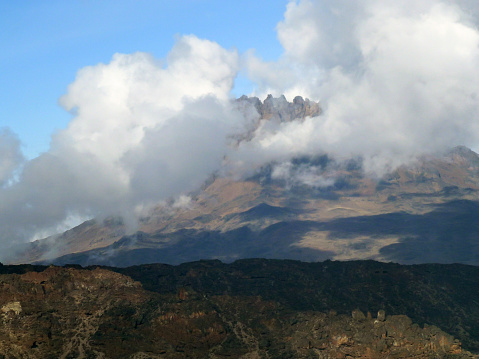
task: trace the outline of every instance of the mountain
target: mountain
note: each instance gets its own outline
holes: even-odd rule
[[[124,266],[158,262],[174,264],[203,259],[218,259],[229,262],[242,258],[260,257],[309,261],[368,259],[408,264],[421,263],[450,263],[479,264],[479,225],[476,220],[479,214],[479,156],[467,147],[456,147],[446,153],[424,156],[409,164],[400,167],[378,179],[365,175],[361,158],[338,160],[326,154],[320,156],[295,158],[287,163],[271,163],[259,169],[251,177],[241,180],[213,175],[200,189],[190,194],[185,204],[170,203],[158,206],[140,220],[139,227],[135,233],[128,233],[122,219],[90,220],[62,234],[34,242],[21,249],[9,263],[41,263]],[[262,102],[256,98],[241,97],[235,103],[245,111],[253,107],[264,121],[290,121],[297,117],[315,116],[321,113],[320,104],[297,97],[290,104],[284,97],[276,98],[270,96]]]
[[[369,261],[308,263],[282,260],[249,259],[227,264],[216,261],[201,261],[174,266],[157,264],[124,268],[31,266],[0,266],[0,315],[2,322],[0,329],[0,358],[312,358],[478,358],[466,350],[479,351],[479,307],[477,303],[479,268],[465,265],[432,265],[406,266]]]

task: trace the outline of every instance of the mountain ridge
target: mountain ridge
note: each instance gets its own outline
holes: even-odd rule
[[[102,220],[90,220],[62,234],[28,244],[8,263],[71,263],[123,266],[152,262],[162,262],[174,264],[201,259],[216,258],[227,261],[251,257],[286,258],[313,261],[328,259],[348,260],[355,259],[369,259],[407,263],[433,262],[479,264],[479,249],[474,240],[479,232],[467,211],[472,210],[475,214],[479,197],[479,155],[464,146],[459,146],[443,154],[421,156],[408,165],[401,166],[380,178],[368,177],[364,172],[361,158],[338,160],[327,154],[297,157],[287,162],[272,162],[260,168],[249,178],[237,179],[214,175],[199,189],[189,194],[182,205],[172,201],[155,207],[141,218],[136,232],[129,234],[122,219],[113,217]],[[318,103],[296,97],[291,104],[284,97],[276,98],[269,96],[262,102],[257,98],[240,97],[235,104],[257,111],[260,121],[292,121],[297,114],[304,117],[320,115],[321,111]],[[440,221],[441,232],[427,229],[436,227],[435,221]],[[401,220],[409,223],[407,231],[401,228]],[[357,224],[363,223],[362,230]]]

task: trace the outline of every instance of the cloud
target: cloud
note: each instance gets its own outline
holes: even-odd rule
[[[7,128],[2,128],[4,129],[0,129],[0,188],[8,184],[14,177],[15,173],[23,162],[24,158],[21,152],[20,143],[19,139]]]
[[[239,57],[236,51],[224,49],[214,42],[199,39],[194,36],[184,36],[179,39],[164,63],[145,53],[115,54],[110,63],[82,68],[59,102],[75,115],[68,127],[53,136],[50,150],[25,164],[15,184],[0,190],[0,239],[4,242],[20,242],[53,232],[71,220],[122,214],[131,226],[135,226],[135,209],[145,207],[145,202],[156,202],[194,189],[207,179],[221,164],[229,136],[241,128],[239,117],[229,110],[229,94],[239,68]],[[0,133],[0,182],[8,181],[20,160],[18,140],[6,130]]]
[[[324,70],[338,66],[346,67],[355,66],[360,56],[354,42],[354,26],[358,18],[363,16],[364,9],[360,1],[354,2],[343,0],[333,0],[313,1],[308,0],[300,2],[290,1],[283,19],[277,26],[278,38],[285,51],[285,56],[297,65],[317,67]]]
[[[243,115],[235,110],[232,104],[220,102],[214,97],[205,97],[200,100],[186,104],[182,111],[167,124],[147,130],[140,146],[130,152],[125,156],[124,161],[131,170],[130,185],[132,193],[136,199],[145,201],[157,198],[166,198],[171,195],[194,190],[200,187],[204,181],[221,167],[225,155],[233,140],[232,135],[243,132]]]
[[[312,187],[328,187],[334,185],[335,181],[334,178],[325,177],[326,170],[321,166],[312,165],[309,163],[295,164],[290,161],[286,161],[272,167],[271,178],[275,180],[282,180],[286,182],[286,187],[291,187],[297,185],[306,185]]]
[[[116,54],[108,65],[101,64],[82,69],[61,102],[67,110],[73,110],[76,116],[67,129],[59,133],[53,140],[51,153],[74,165],[70,168],[76,178],[82,178],[79,182],[85,195],[92,194],[85,204],[97,202],[94,198],[102,198],[102,202],[94,205],[104,213],[103,204],[126,212],[141,199],[153,201],[181,193],[178,184],[187,175],[191,182],[196,184],[199,178],[204,179],[204,172],[197,170],[203,165],[211,174],[212,166],[208,166],[210,147],[222,144],[226,129],[224,125],[225,104],[239,68],[239,60],[236,51],[223,49],[216,43],[191,36],[180,37],[163,64],[146,53],[137,53],[130,55]],[[221,154],[216,153],[215,160],[221,160]],[[94,180],[88,180],[93,173]],[[211,141],[216,136],[219,141]]]
[[[278,37],[285,51],[278,63],[268,64],[250,54],[249,62],[254,76],[259,78],[258,83],[273,84],[268,79],[280,66],[289,70],[288,80],[272,85],[279,91],[289,94],[296,90],[313,99],[320,99],[324,110],[323,115],[301,122],[285,123],[272,130],[258,129],[255,139],[240,149],[242,153],[235,156],[250,158],[252,152],[263,153],[268,160],[280,159],[293,155],[315,154],[325,152],[345,158],[361,154],[365,159],[364,164],[369,172],[380,175],[421,153],[436,152],[458,144],[476,147],[479,140],[478,116],[479,112],[479,32],[476,26],[477,5],[472,7],[470,2],[446,2],[434,0],[396,2],[370,0],[356,1],[321,1],[305,0],[289,2],[283,21],[278,24]],[[292,76],[298,80],[292,85],[289,80]]]
[[[74,83],[69,86],[67,94],[60,99],[60,103],[68,110],[73,111],[76,115],[66,130],[61,132],[55,139],[52,151],[62,152],[64,147],[71,147],[82,153],[89,153],[108,163],[116,162],[129,150],[137,145],[143,138],[145,129],[163,125],[174,115],[183,108],[185,100],[193,100],[209,95],[225,101],[228,97],[239,67],[238,53],[226,50],[215,43],[207,40],[202,40],[190,35],[180,38],[169,54],[165,66],[147,53],[123,54],[115,54],[110,64],[101,64],[80,70]]]

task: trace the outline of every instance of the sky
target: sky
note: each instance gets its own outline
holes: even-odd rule
[[[364,174],[376,179],[401,165],[413,163],[418,156],[441,153],[459,144],[479,149],[479,6],[473,0],[357,0],[315,0],[219,2],[202,0],[148,1],[0,1],[0,20],[2,24],[0,67],[0,242],[5,248],[62,231],[86,219],[122,215],[133,231],[138,218],[159,202],[184,196],[200,187],[212,174],[245,179],[266,164],[273,164],[273,173],[314,186],[330,186],[332,176],[323,177],[317,168],[304,169],[299,175],[290,169],[293,157],[327,154],[339,160],[362,157]],[[237,107],[231,100],[245,93],[264,99],[268,93],[291,100],[297,95],[321,102],[322,115],[289,122],[262,121],[252,107]]]

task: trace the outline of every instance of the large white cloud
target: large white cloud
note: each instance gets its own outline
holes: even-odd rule
[[[240,119],[228,110],[230,92],[239,67],[239,57],[236,51],[223,49],[216,43],[191,36],[180,37],[164,63],[145,53],[115,54],[110,63],[87,67],[79,71],[77,77],[59,102],[75,115],[68,127],[54,135],[50,151],[25,164],[15,183],[0,191],[0,240],[5,241],[25,240],[57,229],[65,221],[96,216],[120,215],[129,216],[145,202],[157,201],[195,189],[215,170],[220,167],[229,135],[240,129]],[[9,179],[19,160],[18,145],[9,133],[3,131],[0,135],[0,179],[2,183]]]
[[[198,39],[194,36],[181,37],[169,54],[165,65],[147,53],[123,54],[115,54],[110,64],[101,64],[80,70],[74,83],[69,86],[67,94],[61,98],[60,102],[67,110],[73,110],[76,115],[66,130],[61,132],[55,140],[53,151],[62,146],[72,147],[82,153],[90,153],[107,162],[117,162],[125,152],[134,147],[142,140],[145,129],[164,124],[182,108],[185,100],[197,99],[207,95],[214,96],[222,100],[228,99],[239,65],[237,51],[227,51],[212,41]]]
[[[348,1],[290,1],[283,21],[278,26],[278,36],[285,49],[282,59],[271,66],[250,54],[249,62],[252,75],[262,83],[269,83],[265,79],[280,66],[290,72],[288,79],[294,76],[298,80],[292,84],[288,80],[266,89],[291,94],[298,90],[315,99],[321,99],[324,112],[322,116],[302,122],[283,124],[274,131],[259,131],[254,141],[242,147],[246,157],[252,151],[262,153],[269,159],[286,157],[290,154],[314,154],[322,151],[345,157],[364,155],[368,170],[379,174],[421,153],[439,151],[458,144],[477,146],[479,139],[478,117],[479,111],[479,32],[476,27],[474,13],[478,9],[463,1],[455,3],[435,0],[413,1],[380,1],[374,0]]]

